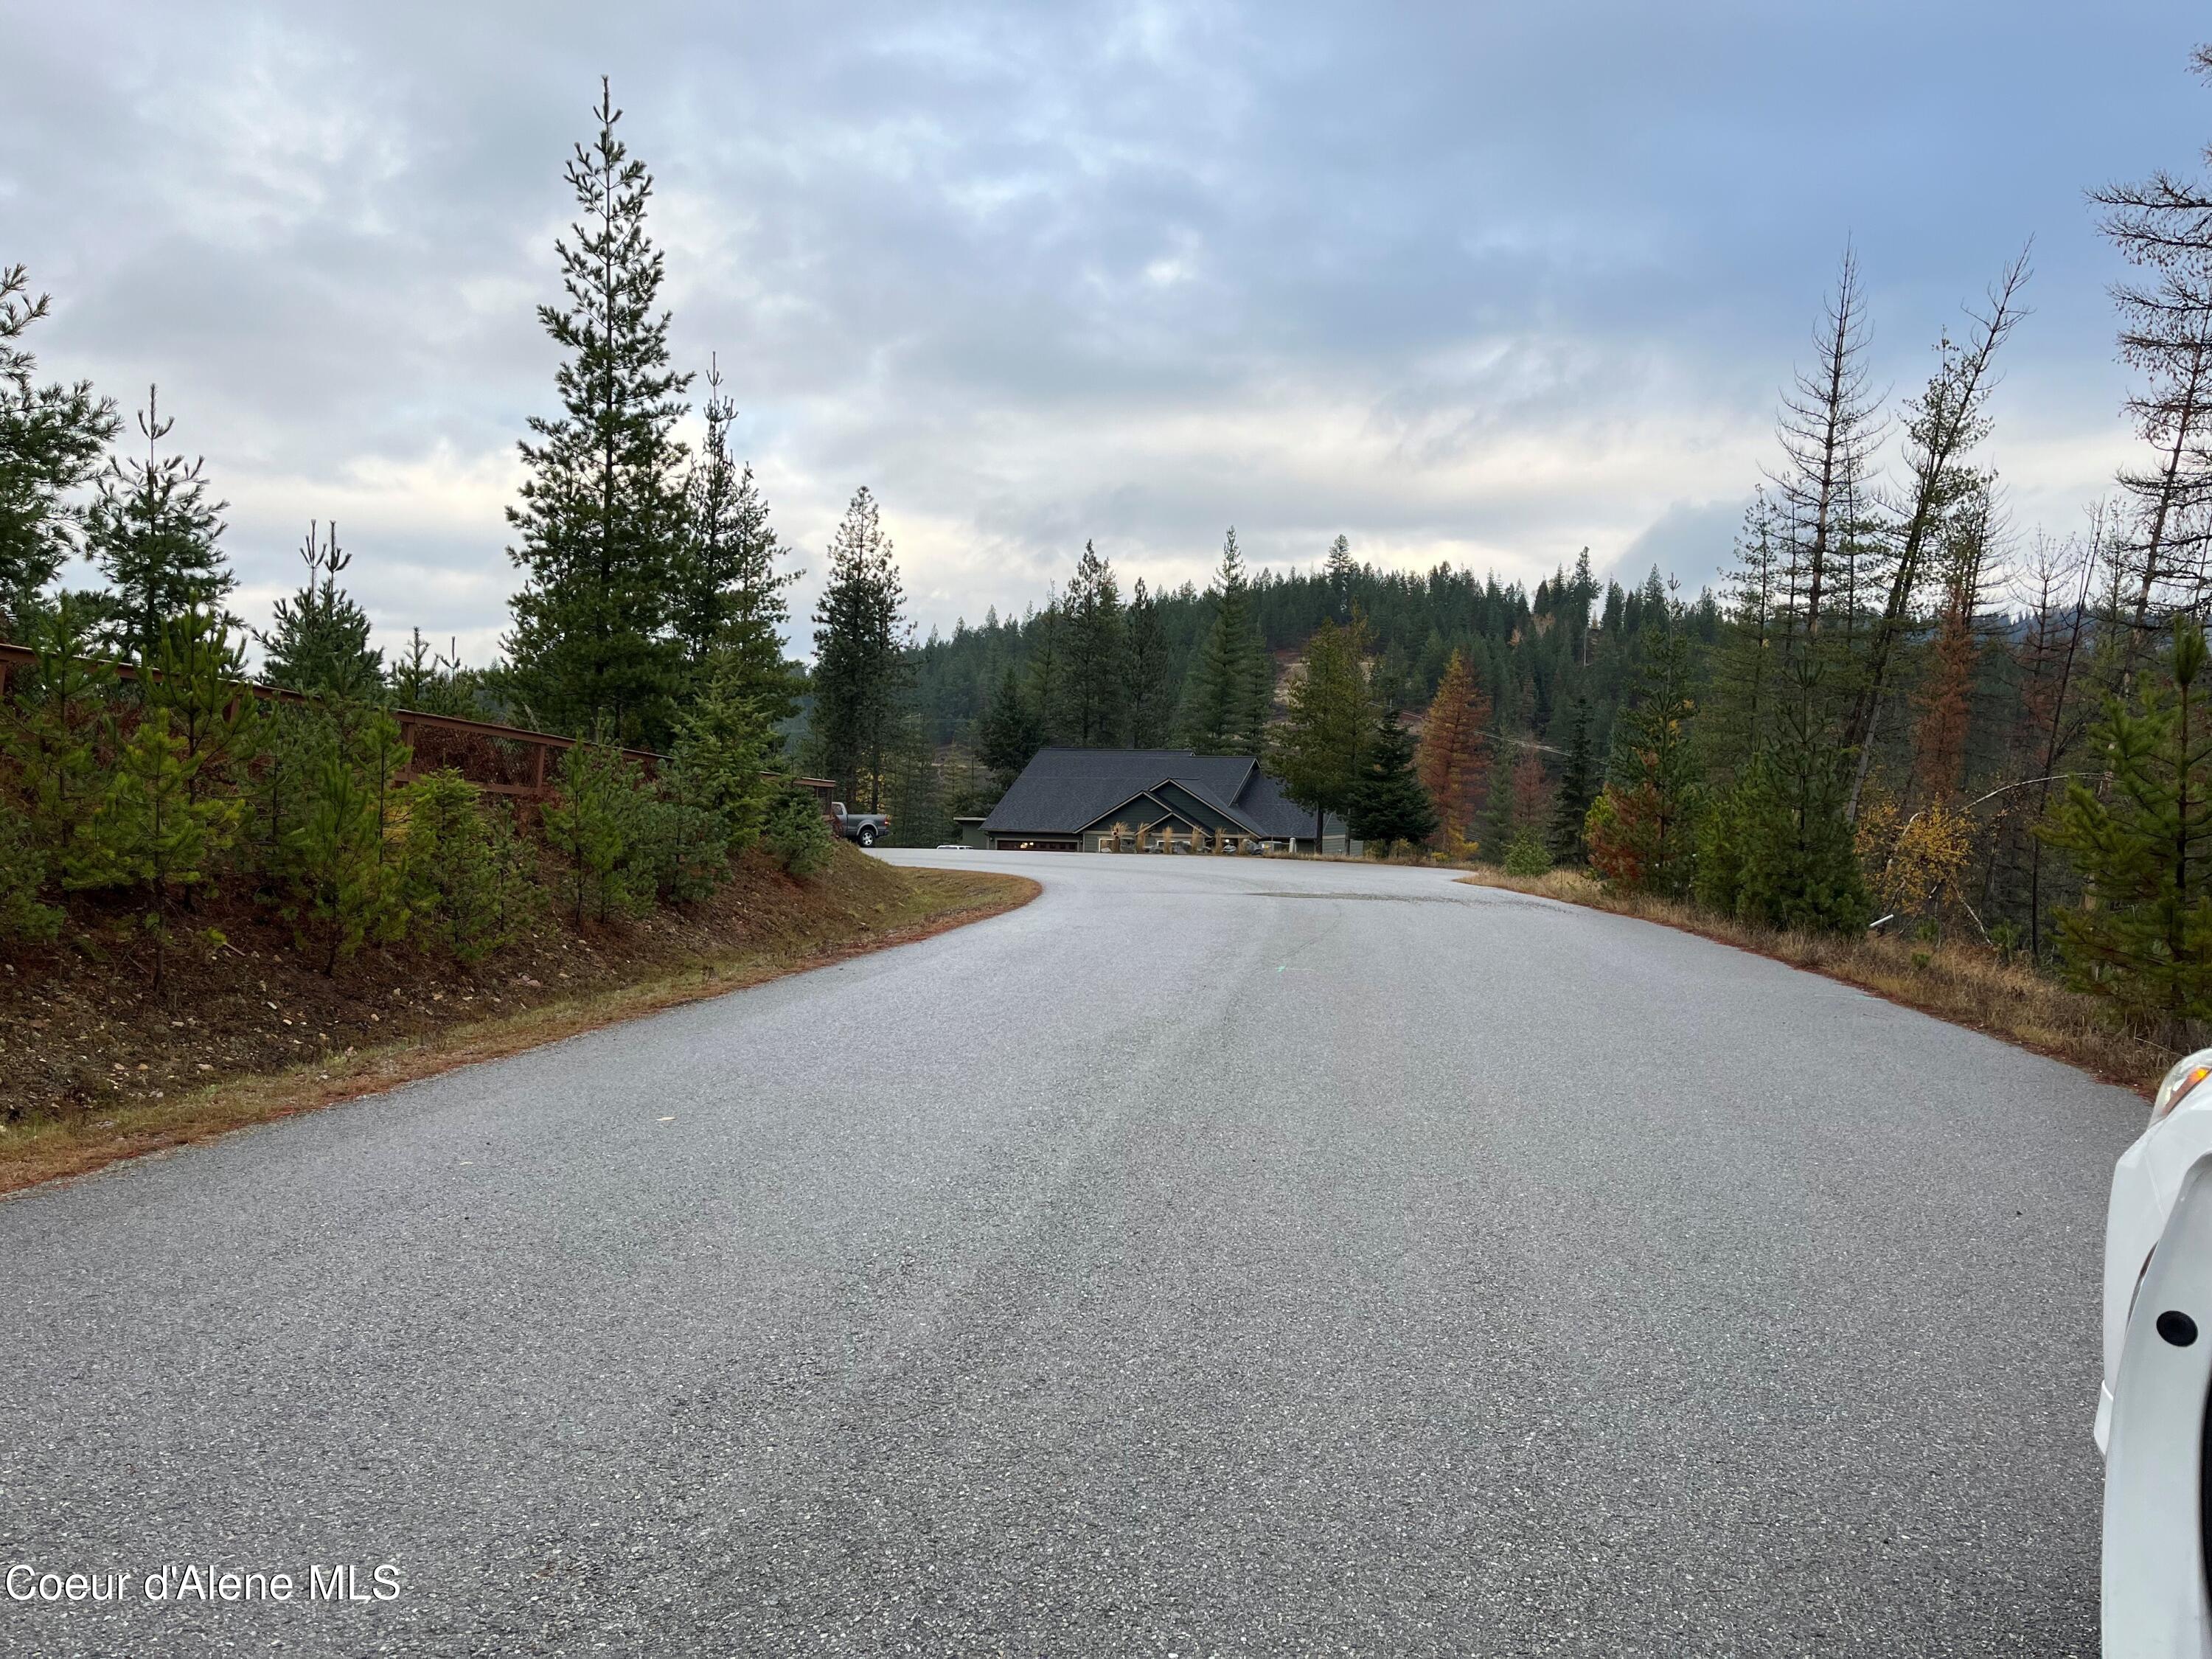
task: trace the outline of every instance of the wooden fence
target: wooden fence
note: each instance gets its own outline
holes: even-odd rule
[[[388,709],[414,754],[407,776],[451,767],[483,793],[542,801],[552,792],[559,755],[576,746],[578,739],[507,725],[404,708]],[[13,672],[35,665],[37,653],[26,647],[0,642],[0,699],[6,696]],[[836,785],[830,780],[765,775],[811,791],[827,816]],[[267,702],[310,703],[314,699],[280,688],[241,684],[239,690]],[[668,762],[666,756],[644,749],[625,748],[620,753],[652,775]],[[136,678],[138,671],[130,663],[110,663],[119,678]]]

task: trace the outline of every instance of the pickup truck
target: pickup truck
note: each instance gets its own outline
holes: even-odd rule
[[[832,801],[830,815],[834,829],[838,835],[855,842],[863,848],[869,848],[888,835],[890,822],[887,815],[849,812],[844,802]]]

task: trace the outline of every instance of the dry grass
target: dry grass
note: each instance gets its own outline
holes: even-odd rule
[[[101,1109],[27,1119],[0,1128],[0,1194],[364,1096],[601,1027],[943,932],[1024,904],[1042,890],[1025,878],[983,872],[901,871],[902,896],[876,906],[868,919],[800,938],[784,933],[671,969],[664,962],[641,962],[641,977],[491,1018],[454,1024],[381,1046],[331,1053],[275,1073],[234,1078],[153,1103],[119,1103]]]
[[[2068,988],[2023,965],[2003,963],[1988,949],[1953,943],[1933,948],[1894,937],[1817,935],[1778,932],[1735,921],[1682,902],[1612,890],[1581,871],[1554,871],[1540,877],[1519,878],[1484,868],[1460,878],[1467,883],[1529,893],[1675,927],[1859,987],[1893,1001],[2088,1070],[2104,1080],[2149,1094],[2177,1054],[2117,1028],[2102,1001]]]

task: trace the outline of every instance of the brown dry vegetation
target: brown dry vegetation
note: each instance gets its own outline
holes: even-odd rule
[[[1038,887],[1018,876],[895,868],[839,845],[830,870],[814,880],[793,879],[761,851],[745,855],[733,880],[703,903],[656,910],[647,919],[574,928],[554,919],[471,971],[435,957],[398,948],[365,951],[326,979],[293,947],[289,930],[247,911],[195,919],[202,930],[219,924],[223,942],[174,945],[164,992],[149,992],[140,939],[88,929],[54,946],[15,951],[0,964],[0,1193],[347,1098],[979,919],[1025,902]]]
[[[1894,1001],[2081,1067],[2105,1079],[2148,1094],[2178,1055],[2118,1028],[2105,1004],[2021,964],[2003,963],[1987,948],[1952,942],[1935,947],[1888,936],[1840,936],[1781,933],[1735,921],[1686,903],[1614,890],[1582,871],[1559,870],[1534,878],[1516,878],[1485,867],[1460,878],[1467,883],[1534,894],[1675,927],[1852,984]]]

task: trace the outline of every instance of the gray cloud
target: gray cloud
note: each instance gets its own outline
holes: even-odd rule
[[[655,169],[679,347],[690,364],[719,352],[781,526],[809,565],[854,485],[881,495],[924,623],[1022,606],[1093,536],[1133,573],[1201,578],[1231,520],[1259,559],[1310,563],[1339,529],[1368,556],[1415,565],[1455,557],[1533,579],[1588,544],[1600,565],[1673,562],[1692,588],[1719,564],[1844,237],[1855,239],[1873,289],[1879,374],[1904,390],[1926,371],[1926,343],[2031,231],[2040,270],[1991,446],[2021,520],[2065,525],[2125,449],[2102,284],[2112,274],[2079,197],[2083,185],[2193,156],[2212,113],[2181,66],[2199,21],[2185,4],[1802,8],[1736,3],[1374,8],[1212,4],[708,6],[204,4],[192,8],[0,0],[1,82],[17,138],[0,158],[0,258],[25,260],[58,302],[40,347],[52,373],[91,374],[127,403],[154,379],[233,506],[231,549],[254,604],[280,590],[307,519],[338,517],[380,629],[457,635],[482,656],[502,625],[514,440],[550,401],[551,352],[532,313],[556,288],[550,244],[569,211],[558,173],[602,70],[612,74],[631,144]]]

